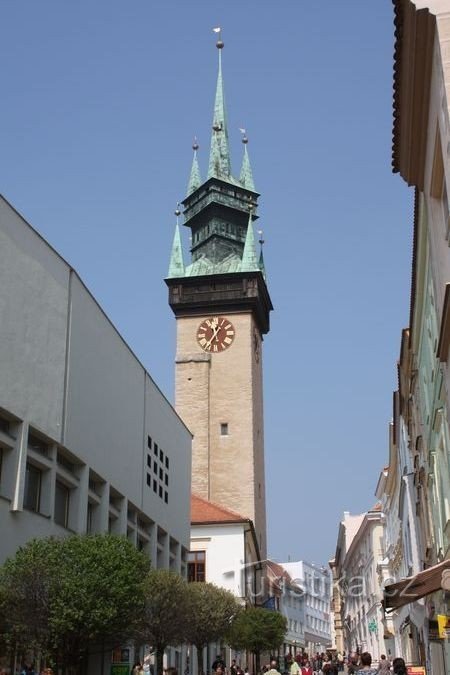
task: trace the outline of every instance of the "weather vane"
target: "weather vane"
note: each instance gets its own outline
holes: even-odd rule
[[[244,145],[248,143],[248,139],[247,135],[246,130],[245,128],[239,128],[240,133],[241,131],[242,137],[242,142]]]
[[[218,35],[217,43],[216,41],[216,46],[219,50],[223,49],[224,45],[224,42],[222,41],[221,28],[222,27],[214,27],[212,31]]]

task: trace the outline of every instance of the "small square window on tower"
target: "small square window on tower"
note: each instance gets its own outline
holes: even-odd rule
[[[223,436],[227,436],[229,432],[228,431],[228,423],[221,423],[220,426],[220,434]]]

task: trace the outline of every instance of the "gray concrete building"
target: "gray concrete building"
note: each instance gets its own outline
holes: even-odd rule
[[[0,196],[0,563],[31,537],[91,532],[124,534],[139,548],[147,551],[154,567],[170,568],[185,574],[190,531],[191,434],[76,273],[26,221]]]

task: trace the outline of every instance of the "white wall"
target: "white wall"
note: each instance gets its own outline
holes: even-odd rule
[[[245,596],[244,580],[245,548],[245,537],[244,533],[245,523],[230,524],[191,525],[191,551],[197,551],[202,550],[206,551],[206,580],[233,593],[237,597],[241,598]]]

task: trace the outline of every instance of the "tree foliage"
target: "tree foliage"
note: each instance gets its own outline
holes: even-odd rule
[[[155,648],[157,659],[157,674],[161,675],[163,668],[163,658],[164,650],[169,646],[175,646],[184,642],[187,626],[188,611],[187,606],[187,583],[175,572],[163,569],[150,570],[143,584],[144,604],[144,610],[142,616],[141,633],[144,640]]]
[[[93,644],[117,644],[133,635],[139,610],[143,608],[142,581],[149,568],[149,560],[125,538],[108,535],[76,535],[63,539],[52,538],[32,540],[17,551],[16,555],[5,563],[0,572],[0,589],[1,611],[7,619],[7,632],[11,643],[16,648],[27,647],[51,656],[56,661],[70,665],[78,664]]]
[[[187,584],[188,594],[187,600],[188,620],[186,632],[186,640],[196,646],[199,662],[199,672],[202,672],[201,656],[204,647],[211,642],[218,642],[227,636],[232,622],[242,609],[235,596],[230,592],[217,587],[213,583],[195,582]]]
[[[232,648],[239,651],[249,651],[255,654],[258,662],[261,652],[266,651],[275,651],[283,643],[285,634],[287,629],[287,622],[285,617],[278,612],[273,611],[258,607],[251,607],[238,614],[232,623],[228,636],[229,643]]]

